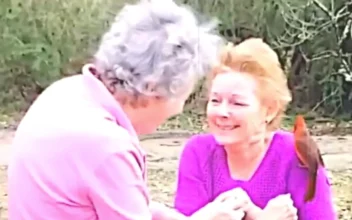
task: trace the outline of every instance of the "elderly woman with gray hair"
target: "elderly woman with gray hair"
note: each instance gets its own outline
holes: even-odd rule
[[[114,220],[182,219],[186,217],[160,204],[150,202],[145,179],[146,169],[145,154],[139,144],[137,135],[152,132],[169,117],[181,112],[185,101],[197,81],[209,68],[215,59],[221,39],[211,32],[214,27],[199,25],[191,11],[174,3],[170,0],[140,1],[134,5],[127,5],[120,11],[110,29],[104,36],[91,64],[86,64],[82,69],[82,74],[61,79],[50,86],[35,101],[22,120],[16,132],[12,148],[12,156],[8,170],[9,220],[61,220],[65,219],[98,220]],[[222,216],[228,219],[235,219],[237,213],[233,204],[234,195],[229,193],[219,197],[189,218],[194,219],[215,219]]]

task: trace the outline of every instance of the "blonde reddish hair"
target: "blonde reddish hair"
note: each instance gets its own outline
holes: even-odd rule
[[[221,53],[220,62],[212,71],[209,78],[209,85],[211,85],[212,80],[219,74],[231,72],[238,72],[248,74],[254,77],[254,78],[258,83],[258,96],[264,105],[277,105],[278,109],[278,113],[272,120],[268,122],[268,130],[276,130],[280,125],[282,116],[286,110],[287,106],[292,99],[291,93],[287,84],[287,78],[280,64],[277,54],[268,45],[258,38],[250,38],[235,46],[232,44],[228,44]]]

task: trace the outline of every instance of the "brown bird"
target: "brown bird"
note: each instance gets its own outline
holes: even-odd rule
[[[307,189],[304,200],[306,202],[311,201],[315,197],[317,176],[319,166],[325,166],[324,162],[317,144],[310,135],[304,118],[302,115],[298,115],[295,120],[293,134],[294,132],[295,146],[295,150],[297,154],[299,161],[302,166],[307,167],[309,174],[309,179]]]

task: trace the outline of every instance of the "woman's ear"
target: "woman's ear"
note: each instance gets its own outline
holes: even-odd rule
[[[268,124],[272,122],[279,113],[279,105],[278,101],[272,101],[268,103],[267,104],[266,112],[265,116],[265,120]]]
[[[82,74],[84,72],[88,72],[97,77],[99,75],[98,72],[98,71],[95,65],[88,63],[90,64],[86,64],[82,66],[82,71],[81,69]]]

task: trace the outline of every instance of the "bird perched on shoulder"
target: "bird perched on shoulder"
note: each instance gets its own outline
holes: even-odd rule
[[[304,118],[302,115],[298,115],[295,120],[293,132],[294,136],[295,146],[295,150],[300,163],[302,165],[308,169],[309,175],[309,179],[307,189],[304,200],[306,202],[311,201],[315,197],[317,177],[319,166],[325,166],[324,162],[317,144],[311,136],[308,129]]]

